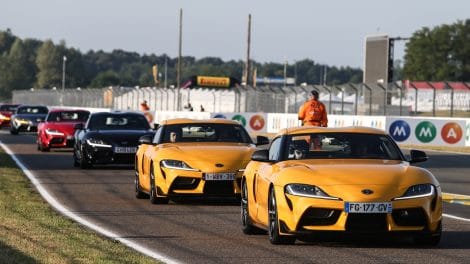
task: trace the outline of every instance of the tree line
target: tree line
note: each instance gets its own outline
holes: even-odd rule
[[[159,87],[164,84],[164,65],[167,65],[167,86],[176,84],[176,76],[177,58],[172,58],[167,55],[143,54],[116,49],[110,52],[100,50],[83,53],[78,49],[67,47],[65,41],[55,44],[51,40],[21,39],[15,35],[8,29],[0,32],[0,100],[6,100],[11,97],[11,91],[21,89],[62,87],[63,58],[66,57],[66,70],[65,87],[99,88],[109,86],[156,86],[152,70],[152,65],[158,65],[159,73]],[[470,19],[449,25],[440,25],[431,29],[426,27],[414,32],[406,46],[403,69],[399,67],[395,75],[403,79],[422,81],[453,81],[470,82]],[[297,83],[319,84],[324,83],[331,84],[356,83],[362,82],[362,69],[347,67],[338,67],[320,64],[310,59],[304,59],[286,66],[286,76],[295,77]],[[185,55],[182,59],[182,84],[193,75],[230,76],[241,80],[245,62],[241,60],[224,61],[216,57],[197,58]],[[253,61],[252,69],[256,68],[257,77],[284,77],[284,64],[271,62],[264,63]],[[323,79],[326,71],[326,80]]]
[[[0,31],[0,99],[9,99],[13,90],[36,88],[50,89],[53,87],[62,88],[62,71],[64,55],[66,59],[66,70],[65,87],[98,88],[109,86],[156,86],[152,69],[153,65],[158,65],[158,85],[162,86],[165,78],[164,69],[166,64],[167,86],[175,85],[176,79],[177,58],[172,58],[165,54],[161,55],[149,54],[141,55],[137,53],[117,49],[110,52],[100,50],[83,53],[78,49],[67,47],[64,40],[57,44],[50,40],[22,39],[14,35],[10,30]],[[286,73],[288,77],[296,77],[298,84],[305,82],[309,84],[317,84],[323,81],[323,72],[326,68],[326,83],[331,84],[337,84],[350,82],[357,83],[362,81],[362,69],[347,67],[339,67],[318,64],[310,59],[305,59],[286,66]],[[183,56],[182,61],[182,84],[193,75],[222,76],[230,76],[240,80],[244,70],[244,61],[240,60],[225,61],[216,57],[208,57],[197,59],[191,56]],[[257,77],[284,77],[284,65],[280,63],[262,63],[253,61],[252,68],[257,68]]]
[[[403,70],[403,74],[406,79],[414,80],[437,81],[447,81],[470,82],[470,18],[463,21],[459,21],[449,25],[444,24],[431,29],[426,27],[414,32],[406,46],[405,55],[405,62]]]

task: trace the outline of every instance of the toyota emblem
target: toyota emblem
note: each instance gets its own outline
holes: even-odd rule
[[[369,189],[363,189],[361,192],[366,195],[370,195],[373,194],[373,191]]]

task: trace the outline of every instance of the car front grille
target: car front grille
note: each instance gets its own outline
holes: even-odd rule
[[[303,214],[298,224],[298,229],[302,229],[302,227],[307,226],[315,226],[332,225],[336,223],[341,213],[341,210],[335,210],[323,208],[308,208]]]
[[[382,213],[372,214],[349,213],[347,217],[346,226],[346,231],[357,231],[361,232],[378,231],[387,231],[387,214]]]
[[[198,185],[200,181],[200,179],[188,177],[184,177],[178,176],[173,182],[170,189],[173,190],[190,190],[195,189]]]
[[[400,226],[426,226],[427,224],[427,220],[426,215],[423,209],[421,208],[408,208],[406,209],[397,209],[393,210],[392,215],[392,217],[395,223]]]
[[[234,189],[233,185],[234,181],[230,180],[231,181],[206,181],[204,187],[204,194],[207,195],[234,195]]]

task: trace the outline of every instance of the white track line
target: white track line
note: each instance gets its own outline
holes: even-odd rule
[[[0,140],[0,146],[4,149],[7,154],[9,154],[16,163],[29,179],[46,201],[58,211],[62,214],[95,231],[111,239],[116,240],[129,247],[134,249],[139,252],[143,254],[163,262],[168,263],[173,263],[178,264],[180,262],[165,255],[156,251],[153,251],[149,249],[122,237],[87,220],[77,215],[69,210],[58,202],[41,184],[30,170],[26,168],[10,149],[4,144]],[[460,217],[447,214],[443,214],[443,216],[453,219],[468,222],[470,222],[470,219]]]
[[[42,185],[37,179],[35,175],[22,163],[8,147],[0,141],[0,145],[12,158],[24,173],[46,201],[53,207],[62,214],[91,229],[107,237],[120,242],[125,245],[143,254],[165,263],[182,263],[163,254],[140,245],[125,238],[123,238],[119,235],[85,219],[72,212],[65,207],[56,200]]]
[[[470,222],[470,219],[460,217],[448,214],[443,214],[443,216],[449,218],[462,221],[469,222]]]

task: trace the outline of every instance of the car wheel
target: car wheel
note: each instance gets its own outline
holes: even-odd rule
[[[157,193],[157,189],[155,185],[155,180],[154,169],[152,165],[150,172],[150,196],[149,194],[150,202],[153,204],[167,204],[169,201],[168,197],[159,197]]]
[[[428,233],[416,235],[414,238],[414,242],[418,245],[425,246],[437,246],[439,243],[441,238],[442,232],[442,223],[440,222],[438,227],[436,231],[432,233]]]
[[[12,127],[10,130],[10,134],[15,135],[19,134],[18,133],[18,129],[17,131],[16,129]]]
[[[138,200],[139,199],[147,198],[148,195],[147,195],[143,192],[140,190],[140,185],[139,174],[136,170],[135,177],[135,196]]]
[[[268,231],[269,239],[272,244],[293,244],[295,241],[295,237],[282,235],[279,232],[279,222],[278,217],[277,204],[275,194],[275,192],[273,188],[271,188],[269,193],[268,210]]]
[[[77,151],[74,147],[73,154],[73,166],[75,167],[79,167],[80,165],[80,163],[78,161],[77,154],[76,156]]]
[[[49,147],[45,146],[44,145],[40,139],[38,141],[38,150],[40,150],[42,152],[47,152],[51,149]]]
[[[244,180],[242,185],[241,202],[241,214],[242,230],[244,234],[248,234],[248,235],[261,233],[261,229],[258,228],[253,225],[250,218],[249,211],[248,194],[247,185],[245,181]]]
[[[91,165],[87,158],[85,153],[82,151],[80,156],[79,165],[81,169],[87,169],[91,167]]]

